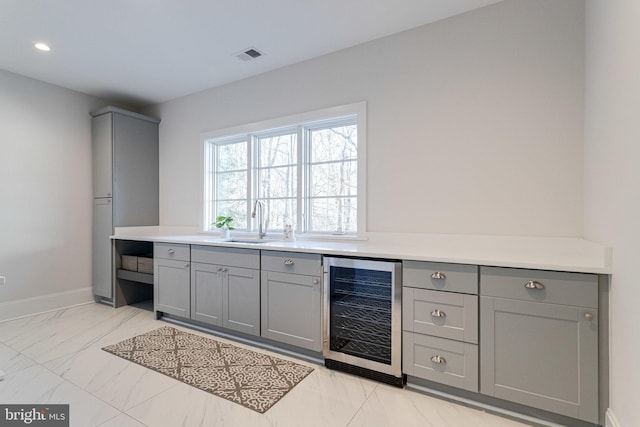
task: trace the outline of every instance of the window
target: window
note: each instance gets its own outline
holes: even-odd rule
[[[281,233],[286,224],[291,224],[298,234],[362,235],[365,229],[364,202],[364,122],[364,102],[306,114],[203,135],[205,166],[204,203],[204,230],[212,230],[215,217],[219,215],[233,216],[235,229],[247,231],[257,230],[258,224],[251,216],[255,200],[265,202],[265,225],[267,232]]]

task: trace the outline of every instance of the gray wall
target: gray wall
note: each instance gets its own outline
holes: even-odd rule
[[[640,3],[636,0],[587,0],[586,47],[585,158],[585,222],[584,233],[586,238],[603,243],[613,248],[613,270],[610,299],[610,369],[611,401],[608,425],[612,427],[640,426],[640,412],[638,408],[638,391],[640,387],[640,370],[638,362],[640,351],[639,315],[637,305],[640,300],[640,285],[636,269],[640,258],[638,243],[640,239],[640,124],[640,59],[638,42],[640,38]]]
[[[403,231],[513,235],[582,236],[582,219],[584,43],[584,3],[580,0],[509,0],[465,14],[251,78],[167,102],[146,111],[160,117],[161,225],[199,226],[201,219],[200,170],[201,156],[200,133],[362,100],[368,102],[368,231]]]
[[[0,320],[91,300],[91,211],[92,207],[91,172],[91,125],[89,111],[103,104],[98,99],[0,70],[0,275],[7,277],[7,284],[0,287]]]

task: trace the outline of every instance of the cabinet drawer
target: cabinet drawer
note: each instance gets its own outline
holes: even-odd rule
[[[474,265],[469,265],[442,263],[415,261],[403,261],[403,286],[474,294],[478,294],[478,267]]]
[[[478,343],[478,296],[471,295],[403,287],[403,330],[473,343]]]
[[[424,335],[404,331],[403,336],[403,370],[405,374],[475,392],[478,392],[478,345]]]
[[[260,269],[260,251],[252,249],[228,248],[192,245],[191,248],[191,261],[199,263],[214,264],[254,269]]]
[[[168,259],[184,261],[190,261],[190,245],[186,244],[158,243],[154,243],[154,257],[162,259]]]
[[[274,251],[262,251],[261,260],[261,268],[265,271],[269,271],[319,276],[322,275],[321,255],[315,254],[298,253]]]
[[[598,294],[597,275],[591,274],[546,271],[509,268],[487,267],[481,267],[480,282],[480,290],[482,295],[573,306],[597,308],[598,304]]]

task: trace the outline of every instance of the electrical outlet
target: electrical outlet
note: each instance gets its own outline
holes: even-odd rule
[[[6,283],[6,277],[4,276],[0,276],[0,286],[3,285],[7,284]]]

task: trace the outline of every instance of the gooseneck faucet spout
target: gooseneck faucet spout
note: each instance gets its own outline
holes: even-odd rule
[[[266,230],[264,226],[264,214],[265,206],[264,201],[260,200],[261,199],[256,199],[252,213],[252,218],[255,218],[258,214],[258,234],[260,240],[266,236]]]

